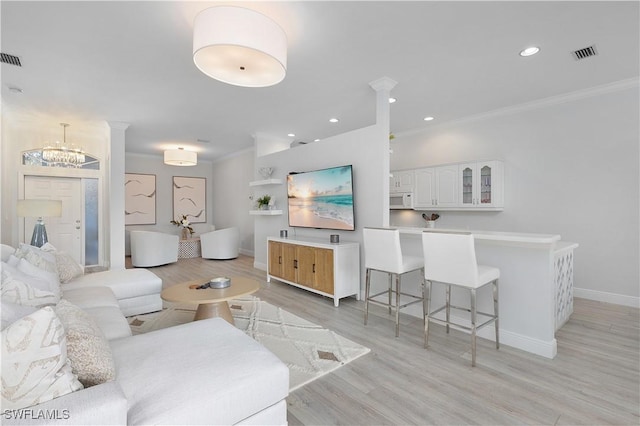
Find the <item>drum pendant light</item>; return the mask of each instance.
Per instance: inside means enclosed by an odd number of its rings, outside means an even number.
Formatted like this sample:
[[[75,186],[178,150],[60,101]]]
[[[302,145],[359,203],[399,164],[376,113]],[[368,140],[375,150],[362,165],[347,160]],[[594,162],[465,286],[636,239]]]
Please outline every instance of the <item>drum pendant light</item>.
[[[197,68],[209,77],[229,84],[246,87],[265,87],[274,85],[282,81],[286,75],[287,59],[287,38],[281,27],[271,19],[253,10],[232,6],[215,6],[202,11],[195,17],[193,36],[193,59]]]

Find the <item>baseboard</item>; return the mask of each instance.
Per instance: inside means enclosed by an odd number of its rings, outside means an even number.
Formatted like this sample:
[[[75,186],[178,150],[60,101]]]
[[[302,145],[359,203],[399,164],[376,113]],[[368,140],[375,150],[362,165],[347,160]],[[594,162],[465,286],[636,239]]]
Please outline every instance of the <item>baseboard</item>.
[[[256,262],[254,259],[254,268],[265,271],[269,270],[268,269],[268,265],[260,262]]]
[[[249,256],[250,257],[254,257],[254,252],[253,250],[241,249],[243,248],[239,249],[239,253],[243,255]]]
[[[636,308],[640,308],[640,297],[628,296],[619,294],[579,288],[574,288],[574,297],[582,298],[597,301],[632,307]]]

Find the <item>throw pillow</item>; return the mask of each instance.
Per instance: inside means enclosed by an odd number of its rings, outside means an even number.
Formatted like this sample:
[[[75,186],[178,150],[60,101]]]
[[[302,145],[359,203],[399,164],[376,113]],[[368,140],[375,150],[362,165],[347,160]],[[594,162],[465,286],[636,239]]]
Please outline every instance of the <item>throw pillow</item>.
[[[104,383],[115,379],[115,366],[109,344],[100,328],[88,314],[78,307],[67,301],[62,299],[55,308],[56,313],[66,330],[67,350],[73,373],[77,375],[79,381],[86,387]]]
[[[61,296],[61,289],[58,274],[41,269],[35,266],[23,258],[19,262],[17,269],[28,276],[34,278],[45,281],[47,283],[47,287],[43,288],[38,287],[42,290],[50,291],[59,299]],[[31,284],[36,287],[37,287],[35,284]]]
[[[20,259],[15,256],[14,254],[10,255],[7,261],[6,261],[9,265],[17,267],[20,261]]]
[[[60,282],[62,283],[66,283],[79,276],[84,275],[84,270],[83,266],[76,262],[74,258],[69,254],[65,252],[59,251],[51,243],[46,243],[41,248],[43,251],[52,253],[55,255],[56,265]]]
[[[20,319],[35,312],[37,308],[29,306],[24,306],[12,303],[2,300],[1,305],[1,329],[4,330],[8,326]]]
[[[45,305],[58,303],[59,298],[54,293],[41,289],[50,285],[45,281],[35,278],[26,276],[15,269],[3,263],[1,277],[1,292],[2,300],[13,303],[25,306],[29,306],[40,307]]]
[[[19,247],[16,251],[15,256],[19,258],[25,258],[30,263],[49,272],[57,273],[55,257],[53,253],[48,252],[36,247],[21,243]]]
[[[1,338],[2,349],[1,353],[2,409],[19,409],[35,405],[81,389],[82,385],[76,378],[67,359],[66,340],[64,332],[64,328],[51,307],[45,307],[15,322],[2,331]]]

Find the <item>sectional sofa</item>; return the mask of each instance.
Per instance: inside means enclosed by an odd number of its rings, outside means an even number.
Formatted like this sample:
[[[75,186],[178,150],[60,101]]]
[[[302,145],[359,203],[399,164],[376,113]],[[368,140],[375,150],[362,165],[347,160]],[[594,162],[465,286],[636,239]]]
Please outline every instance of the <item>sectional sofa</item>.
[[[35,311],[6,326],[2,333],[3,407],[2,424],[62,424],[95,425],[180,424],[286,424],[286,399],[289,387],[289,372],[287,366],[260,344],[220,318],[204,320],[133,336],[125,316],[161,309],[159,294],[162,282],[148,270],[109,271],[81,276],[60,285],[61,299],[55,306],[27,308]],[[98,326],[104,338],[115,372],[112,380],[84,387],[75,380],[75,369],[70,378],[74,391],[31,406],[12,408],[12,403],[7,398],[15,388],[7,377],[13,372],[11,335],[18,322],[28,322],[39,315],[62,319],[62,305],[77,307]],[[13,249],[3,246],[3,269],[13,270],[6,262]],[[3,308],[9,285],[4,285],[10,274],[3,272]],[[65,327],[64,334],[71,345],[72,327]],[[67,362],[73,370],[75,360]]]

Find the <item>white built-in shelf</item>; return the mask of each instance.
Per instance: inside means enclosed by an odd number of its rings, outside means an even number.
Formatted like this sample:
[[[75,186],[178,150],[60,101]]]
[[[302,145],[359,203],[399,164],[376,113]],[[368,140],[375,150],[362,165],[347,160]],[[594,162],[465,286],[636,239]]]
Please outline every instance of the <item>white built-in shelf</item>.
[[[277,215],[282,215],[284,211],[280,210],[250,210],[249,213],[251,215],[264,215],[268,216]]]
[[[281,184],[283,183],[282,179],[278,179],[272,178],[273,179],[268,179],[264,180],[256,181],[249,182],[249,186],[257,186],[270,185]]]

